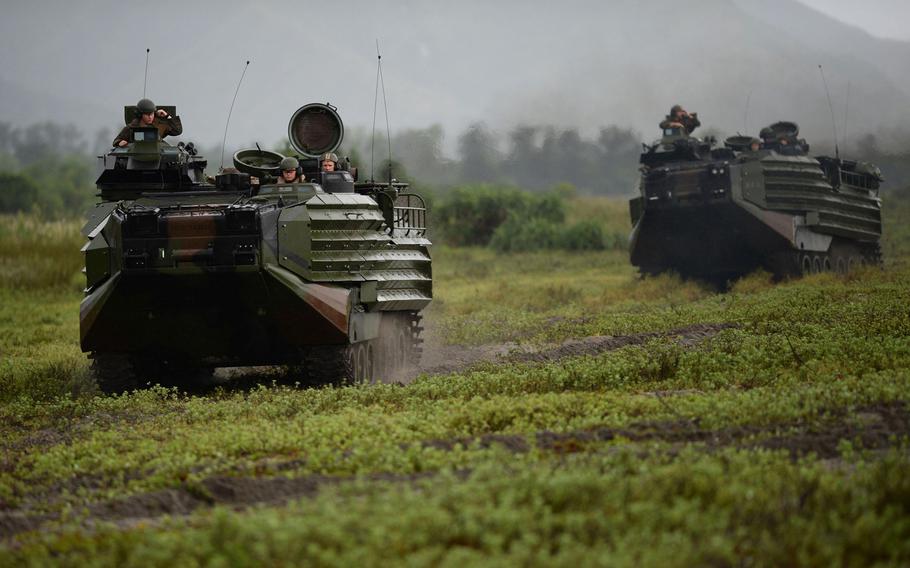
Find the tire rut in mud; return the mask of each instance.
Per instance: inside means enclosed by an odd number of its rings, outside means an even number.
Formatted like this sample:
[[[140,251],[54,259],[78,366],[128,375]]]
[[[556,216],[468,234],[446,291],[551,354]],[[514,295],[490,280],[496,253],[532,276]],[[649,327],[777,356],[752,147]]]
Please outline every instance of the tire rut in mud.
[[[910,436],[910,410],[904,400],[877,403],[852,409],[835,409],[821,414],[829,417],[816,421],[802,420],[764,425],[747,425],[718,429],[707,429],[700,427],[698,418],[655,422],[638,422],[622,428],[599,428],[567,432],[541,431],[528,435],[488,434],[480,437],[425,441],[421,445],[445,451],[472,445],[483,447],[499,446],[521,454],[534,448],[559,453],[570,453],[584,451],[594,443],[618,440],[636,443],[653,441],[680,445],[698,443],[708,451],[731,447],[747,450],[763,449],[787,451],[793,459],[813,454],[822,459],[838,458],[841,454],[841,443],[848,440],[858,447],[869,450],[886,449],[900,444],[902,439]]]
[[[559,344],[534,347],[512,343],[493,344],[474,347],[456,346],[428,346],[425,352],[427,361],[418,370],[419,374],[434,375],[451,374],[468,370],[483,363],[543,363],[557,361],[562,359],[587,355],[591,356],[633,345],[641,345],[654,339],[663,338],[675,338],[682,346],[691,346],[707,339],[726,329],[737,328],[739,324],[729,323],[715,323],[711,324],[698,324],[660,332],[650,332],[617,336],[592,336],[579,339],[571,339]]]
[[[355,481],[405,483],[412,483],[424,478],[431,477],[434,473],[400,474],[381,473],[364,476],[331,476],[314,474],[294,478],[280,477],[241,477],[219,476],[207,478],[198,483],[184,485],[86,505],[82,526],[89,529],[101,523],[114,523],[123,528],[152,523],[157,519],[168,516],[187,516],[198,510],[220,505],[240,510],[255,506],[282,505],[296,499],[312,497],[325,488]],[[53,514],[37,514],[13,509],[0,512],[0,542],[23,532],[42,530],[45,523],[57,521],[61,516]]]

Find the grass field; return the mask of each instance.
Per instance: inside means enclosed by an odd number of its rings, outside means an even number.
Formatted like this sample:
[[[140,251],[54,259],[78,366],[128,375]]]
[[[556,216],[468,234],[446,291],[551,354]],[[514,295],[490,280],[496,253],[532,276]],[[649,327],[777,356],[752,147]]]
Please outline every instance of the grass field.
[[[433,258],[437,297],[427,313],[435,347],[447,354],[500,345],[501,358],[463,365],[448,373],[419,376],[410,384],[311,389],[227,384],[209,392],[190,394],[158,387],[121,396],[97,395],[78,347],[79,224],[5,218],[0,230],[0,565],[130,566],[265,565],[559,565],[655,566],[904,565],[910,562],[910,269],[902,228],[885,242],[887,265],[841,278],[826,274],[774,285],[767,274],[752,274],[724,293],[667,275],[640,281],[622,252],[498,255],[488,250],[438,247]],[[623,224],[622,204],[594,200],[572,210],[576,219],[597,210]],[[895,208],[894,227],[910,220],[907,209]]]

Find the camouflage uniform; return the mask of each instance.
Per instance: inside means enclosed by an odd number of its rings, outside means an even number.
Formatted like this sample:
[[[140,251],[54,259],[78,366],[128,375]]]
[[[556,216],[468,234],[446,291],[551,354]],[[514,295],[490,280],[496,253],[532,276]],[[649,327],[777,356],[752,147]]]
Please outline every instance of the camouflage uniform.
[[[688,134],[690,134],[701,124],[696,115],[689,115],[678,117],[678,118],[671,115],[666,115],[665,119],[659,125],[661,129],[669,128],[674,123],[682,124]]]
[[[182,133],[182,123],[180,117],[175,115],[169,118],[162,118],[156,115],[154,120],[150,126],[156,126],[159,132],[159,138],[162,139],[168,135],[177,136]],[[121,140],[131,140],[130,131],[131,127],[138,127],[142,126],[141,119],[137,117],[121,130],[111,145],[116,147]]]
[[[301,183],[305,183],[305,179],[303,175],[297,176],[294,180],[290,181],[286,181],[282,175],[279,176],[276,182],[278,184],[288,184]]]

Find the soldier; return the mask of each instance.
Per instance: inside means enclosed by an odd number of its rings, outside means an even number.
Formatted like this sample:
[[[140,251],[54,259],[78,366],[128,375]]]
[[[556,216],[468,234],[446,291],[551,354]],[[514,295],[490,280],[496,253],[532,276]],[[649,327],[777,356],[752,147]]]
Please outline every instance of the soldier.
[[[277,182],[279,184],[301,183],[305,181],[304,177],[299,166],[299,161],[293,157],[286,157],[281,161],[280,166],[281,172]]]
[[[772,126],[761,129],[760,136],[762,139],[762,148],[773,150],[783,155],[795,156],[796,155],[805,155],[809,150],[809,146],[804,139],[797,138],[798,134],[798,128],[792,133],[776,130]]]
[[[322,162],[322,171],[330,172],[335,171],[338,158],[335,153],[330,152],[323,155]]]
[[[131,127],[150,126],[157,127],[161,139],[169,135],[180,135],[182,131],[182,123],[179,116],[171,116],[163,109],[158,109],[150,99],[144,98],[137,102],[137,117],[121,130],[112,143],[113,147],[123,147],[129,143]]]
[[[682,106],[677,104],[672,107],[670,112],[660,124],[660,129],[673,128],[684,128],[687,134],[690,134],[701,124],[697,117],[697,113],[688,113]]]
[[[761,130],[759,135],[762,141],[762,148],[767,149],[774,149],[776,146],[776,137],[773,131],[770,127],[765,127],[761,129]]]

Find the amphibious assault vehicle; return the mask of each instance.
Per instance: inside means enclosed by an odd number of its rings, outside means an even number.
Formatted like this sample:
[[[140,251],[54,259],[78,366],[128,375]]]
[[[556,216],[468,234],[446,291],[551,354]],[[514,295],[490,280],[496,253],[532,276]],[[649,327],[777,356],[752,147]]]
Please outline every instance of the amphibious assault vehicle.
[[[761,131],[763,140],[742,136],[729,137],[721,147],[711,139],[702,140],[689,136],[683,128],[666,128],[660,141],[645,147],[641,157],[640,195],[629,202],[633,228],[631,238],[631,261],[644,275],[668,271],[722,283],[760,267],[780,277],[834,270],[842,274],[861,264],[880,264],[881,204],[878,193],[882,177],[877,167],[867,163],[822,156],[810,158],[806,141],[798,138],[799,127],[793,122],[779,122]]]
[[[81,347],[89,354],[99,385],[106,390],[122,390],[160,378],[176,384],[224,366],[290,365],[304,384],[395,379],[421,356],[421,311],[432,298],[431,262],[424,201],[400,182],[357,182],[355,168],[321,172],[318,156],[336,150],[343,140],[343,124],[334,106],[319,103],[301,106],[290,119],[289,136],[307,183],[274,184],[283,155],[257,149],[240,151],[233,157],[236,168],[211,178],[205,177],[206,160],[197,154],[192,144],[171,145],[159,138],[156,128],[132,128],[130,143],[103,156],[104,170],[97,182],[100,198],[83,228],[86,286],[80,312]]]

